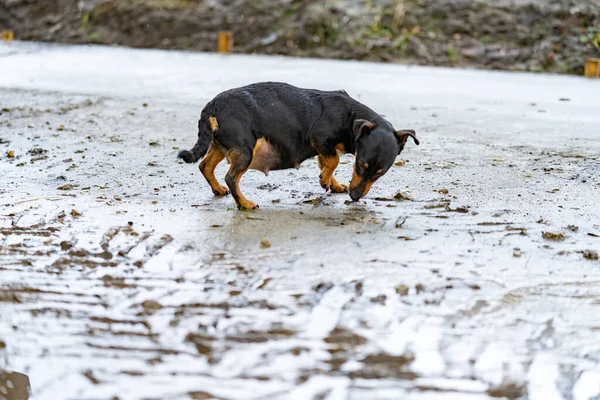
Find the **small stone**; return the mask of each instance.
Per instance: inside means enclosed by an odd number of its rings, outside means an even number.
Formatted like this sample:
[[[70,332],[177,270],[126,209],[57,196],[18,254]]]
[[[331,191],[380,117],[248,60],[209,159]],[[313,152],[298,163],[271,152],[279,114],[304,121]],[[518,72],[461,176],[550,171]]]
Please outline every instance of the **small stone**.
[[[439,188],[438,193],[443,194],[447,194],[449,193],[448,189],[442,188],[444,189],[440,189]]]
[[[260,242],[261,247],[263,248],[267,248],[271,247],[271,243],[270,241],[266,239],[262,239]]]
[[[517,258],[521,257],[521,253],[522,254],[520,249],[519,248],[515,248],[513,252],[513,257]]]
[[[81,211],[74,209],[71,210],[71,215],[74,217],[79,217],[83,215],[83,213]]]
[[[146,300],[141,304],[145,311],[155,311],[163,308],[163,306],[161,304],[154,300]]]
[[[401,296],[407,296],[409,291],[409,287],[407,285],[401,284],[399,286],[398,284],[395,288],[396,293],[400,295]]]

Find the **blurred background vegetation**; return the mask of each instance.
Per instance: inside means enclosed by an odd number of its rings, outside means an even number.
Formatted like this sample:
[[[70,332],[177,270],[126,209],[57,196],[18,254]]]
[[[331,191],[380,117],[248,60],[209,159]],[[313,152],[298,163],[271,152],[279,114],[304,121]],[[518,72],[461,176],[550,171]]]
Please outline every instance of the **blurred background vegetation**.
[[[113,44],[134,47],[215,51],[219,31],[228,30],[234,33],[234,52],[366,60],[426,65],[434,65],[581,74],[587,57],[600,57],[600,0],[297,0],[0,0],[0,29],[14,30],[15,39],[52,42]]]

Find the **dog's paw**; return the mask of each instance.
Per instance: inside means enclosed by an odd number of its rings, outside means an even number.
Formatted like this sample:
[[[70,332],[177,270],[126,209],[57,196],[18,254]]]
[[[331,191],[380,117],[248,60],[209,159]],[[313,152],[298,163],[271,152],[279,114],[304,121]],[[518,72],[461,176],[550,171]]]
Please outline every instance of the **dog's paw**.
[[[348,193],[349,191],[348,185],[346,184],[341,184],[337,182],[333,182],[330,189],[331,189],[332,192],[337,193]]]
[[[230,192],[228,188],[224,186],[220,186],[218,190],[213,189],[212,192],[213,190],[214,195],[219,196],[225,196],[229,194],[230,194]]]
[[[259,209],[259,206],[255,203],[251,201],[247,200],[240,202],[239,206],[238,204],[238,209],[242,211],[247,210],[255,210]]]
[[[320,177],[320,183],[321,187],[327,191],[329,191],[330,190],[332,185],[331,183],[331,179],[328,181],[325,180]]]

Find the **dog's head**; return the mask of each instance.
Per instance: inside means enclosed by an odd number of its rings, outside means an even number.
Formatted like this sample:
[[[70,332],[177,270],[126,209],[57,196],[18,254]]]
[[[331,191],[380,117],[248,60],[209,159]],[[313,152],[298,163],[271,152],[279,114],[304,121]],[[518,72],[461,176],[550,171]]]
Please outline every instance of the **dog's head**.
[[[395,159],[402,151],[409,137],[413,138],[415,144],[419,145],[419,141],[414,130],[405,130],[395,131],[390,124],[385,124],[377,125],[367,120],[361,119],[356,119],[353,124],[353,132],[355,140],[355,152],[356,160],[352,179],[349,187],[350,197],[355,201],[357,201],[368,193],[373,183],[386,173],[394,163]]]

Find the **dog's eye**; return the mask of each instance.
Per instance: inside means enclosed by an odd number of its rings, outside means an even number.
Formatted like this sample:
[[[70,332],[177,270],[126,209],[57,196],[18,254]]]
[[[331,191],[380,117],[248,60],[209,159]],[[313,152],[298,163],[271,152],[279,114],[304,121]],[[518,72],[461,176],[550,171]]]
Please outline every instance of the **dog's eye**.
[[[384,171],[381,169],[377,171],[376,172],[374,176],[373,175],[373,180],[377,180],[378,179],[382,176],[384,175]]]

